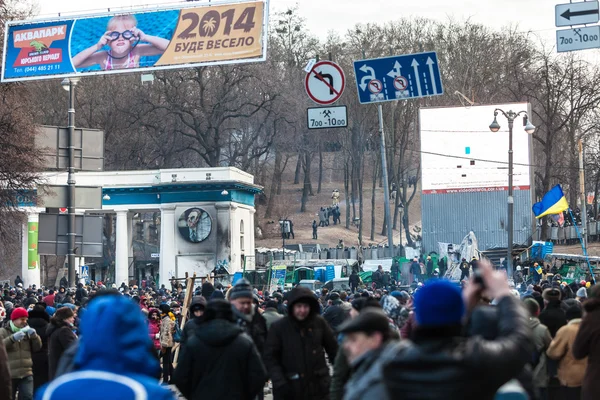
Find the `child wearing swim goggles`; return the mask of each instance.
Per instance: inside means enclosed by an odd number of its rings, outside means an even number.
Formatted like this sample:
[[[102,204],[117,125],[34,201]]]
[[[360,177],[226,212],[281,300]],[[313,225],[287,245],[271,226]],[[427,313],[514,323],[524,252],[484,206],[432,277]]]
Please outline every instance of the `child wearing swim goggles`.
[[[169,40],[155,36],[145,34],[144,32],[137,27],[137,20],[132,14],[112,17],[107,24],[107,30],[96,44],[82,51],[72,58],[73,65],[77,69],[98,65],[104,70],[109,70],[133,68],[139,67],[139,61],[141,56],[149,56],[160,55],[165,51],[169,44]],[[109,50],[103,50],[108,44]],[[138,44],[143,41],[145,44]]]

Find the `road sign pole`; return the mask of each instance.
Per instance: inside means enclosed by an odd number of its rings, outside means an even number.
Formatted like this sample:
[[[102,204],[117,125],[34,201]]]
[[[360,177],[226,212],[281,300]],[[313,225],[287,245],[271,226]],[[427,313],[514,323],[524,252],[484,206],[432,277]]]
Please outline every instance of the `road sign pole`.
[[[381,158],[382,166],[382,177],[384,188],[384,203],[385,219],[387,227],[388,245],[390,249],[390,257],[394,257],[393,242],[393,235],[390,214],[389,187],[387,167],[386,154],[383,119],[382,105],[378,103],[379,130],[380,132]]]

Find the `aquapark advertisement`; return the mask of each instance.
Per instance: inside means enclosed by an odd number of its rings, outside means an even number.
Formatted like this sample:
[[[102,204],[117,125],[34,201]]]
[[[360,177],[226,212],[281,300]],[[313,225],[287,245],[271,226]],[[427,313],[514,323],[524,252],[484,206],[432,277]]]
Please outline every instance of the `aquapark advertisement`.
[[[173,8],[150,9],[69,18],[7,22],[1,81],[5,82],[62,77],[168,69],[232,63],[264,61],[266,57],[267,40],[268,0],[250,2],[228,3],[213,2],[204,5],[180,6]]]

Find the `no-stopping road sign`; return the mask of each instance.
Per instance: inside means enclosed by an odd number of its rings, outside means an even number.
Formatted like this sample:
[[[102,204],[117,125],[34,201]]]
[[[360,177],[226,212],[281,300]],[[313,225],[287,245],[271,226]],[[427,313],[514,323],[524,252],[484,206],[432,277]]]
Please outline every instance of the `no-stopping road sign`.
[[[322,61],[315,64],[305,78],[305,86],[307,94],[312,100],[318,104],[325,105],[331,104],[337,101],[341,96],[345,87],[345,76],[340,66],[333,62],[329,61]]]

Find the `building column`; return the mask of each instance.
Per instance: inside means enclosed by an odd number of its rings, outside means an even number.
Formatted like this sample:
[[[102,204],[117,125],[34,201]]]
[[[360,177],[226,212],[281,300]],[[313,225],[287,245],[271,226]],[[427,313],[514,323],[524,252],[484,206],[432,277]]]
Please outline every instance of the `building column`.
[[[255,215],[256,211],[254,207],[249,210],[249,227],[245,229],[245,235],[248,235],[249,240],[248,241],[248,248],[245,249],[245,253],[250,256],[255,256]],[[255,262],[256,264],[256,259]]]
[[[120,210],[115,212],[117,216],[116,225],[116,237],[115,272],[115,282],[118,288],[123,283],[128,284],[128,244],[129,242],[127,224],[128,210]]]
[[[165,285],[165,287],[170,289],[170,284],[169,280],[171,277],[176,275],[176,261],[175,238],[176,221],[175,220],[175,205],[162,205],[161,210],[160,237],[159,276],[159,285]]]
[[[128,277],[133,279],[137,279],[137,276],[135,276],[135,267],[133,261],[134,261],[133,244],[133,238],[134,234],[133,229],[133,213],[129,212],[127,215],[127,225],[128,239],[127,243],[128,253]],[[138,285],[141,285],[141,282],[138,282]]]
[[[23,279],[25,288],[35,284],[39,289],[41,282],[39,257],[38,252],[38,237],[39,215],[38,213],[31,212],[27,214],[27,223],[23,225],[22,266],[21,278]]]
[[[223,267],[227,270],[229,274],[233,274],[235,272],[232,267],[232,256],[231,251],[232,239],[231,234],[236,230],[232,230],[231,211],[231,202],[217,202],[215,205],[217,212],[216,230],[217,234],[216,264],[217,270]]]

